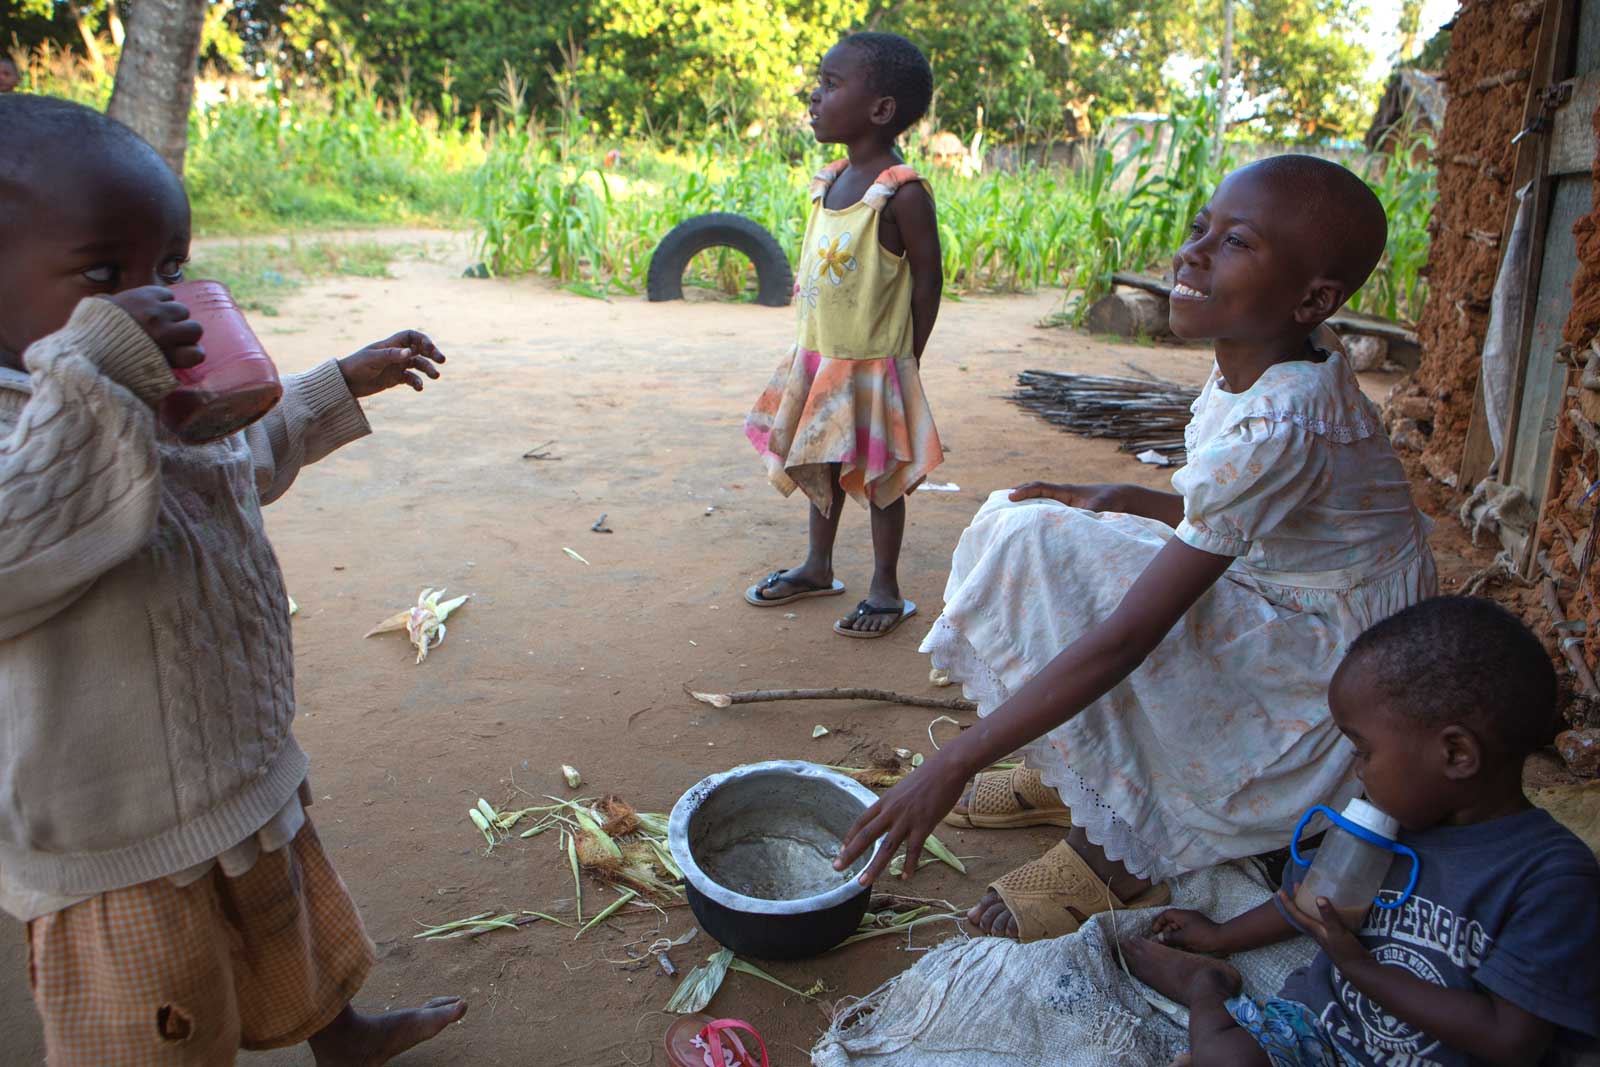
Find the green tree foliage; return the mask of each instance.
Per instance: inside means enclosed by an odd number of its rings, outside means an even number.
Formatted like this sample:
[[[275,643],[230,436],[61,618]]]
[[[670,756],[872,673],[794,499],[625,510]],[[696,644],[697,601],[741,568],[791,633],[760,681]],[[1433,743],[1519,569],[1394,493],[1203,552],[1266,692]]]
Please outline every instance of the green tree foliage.
[[[903,32],[925,48],[936,70],[938,124],[968,137],[982,127],[995,140],[1080,135],[1098,130],[1110,115],[1170,109],[1174,95],[1204,90],[1189,78],[1219,53],[1221,0],[513,0],[212,0],[201,61],[214,69],[273,74],[283,86],[364,78],[387,98],[425,107],[458,122],[506,103],[506,71],[516,72],[525,109],[546,116],[563,105],[597,129],[697,138],[709,124],[731,128],[796,119],[822,53],[846,31],[868,27]],[[1366,14],[1365,0],[1237,0],[1234,119],[1269,135],[1313,139],[1347,135],[1363,127],[1374,87],[1364,84],[1370,56],[1353,39]],[[0,39],[83,51],[81,25],[105,33],[109,0],[0,0]],[[1415,34],[1415,0],[1406,0],[1406,33]]]
[[[592,35],[584,42],[581,81],[584,97],[609,127],[662,130],[698,129],[708,123],[723,122],[740,128],[752,121],[795,119],[814,80],[822,54],[865,15],[864,0],[793,0],[779,5],[762,0],[609,0]]]
[[[14,47],[29,50],[45,47],[58,50],[81,49],[81,36],[72,19],[71,8],[58,0],[0,0],[0,50],[8,50]],[[103,4],[79,3],[80,15],[91,20],[91,25],[98,26],[99,22],[94,16],[103,12]]]
[[[970,136],[978,127],[978,108],[983,108],[985,126],[1007,138],[1023,128],[1070,135],[1095,129],[1108,114],[1163,107],[1169,95],[1162,72],[1179,26],[1187,26],[1186,6],[1176,0],[1013,0],[1009,3],[975,0],[879,0],[868,15],[869,26],[908,35],[924,47],[934,65],[939,91],[937,106],[940,125]]]
[[[1367,83],[1366,72],[1373,56],[1355,37],[1369,16],[1365,0],[1236,0],[1235,88],[1242,86],[1244,102],[1235,101],[1229,122],[1252,125],[1272,136],[1311,140],[1346,136],[1362,128],[1369,117],[1376,87]],[[1220,0],[1209,0],[1197,8],[1196,31],[1188,47],[1193,54],[1211,56],[1220,45]]]

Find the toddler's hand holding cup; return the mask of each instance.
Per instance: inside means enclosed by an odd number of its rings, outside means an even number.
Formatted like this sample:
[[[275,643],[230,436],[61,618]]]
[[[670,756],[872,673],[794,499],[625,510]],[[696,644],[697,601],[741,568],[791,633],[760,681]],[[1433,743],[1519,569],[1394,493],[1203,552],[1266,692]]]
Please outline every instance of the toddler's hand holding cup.
[[[205,354],[200,342],[203,332],[201,324],[193,319],[187,306],[179,302],[174,292],[166,287],[151,285],[126,290],[104,297],[130,315],[161,350],[169,365],[175,369],[194,367],[204,360]]]

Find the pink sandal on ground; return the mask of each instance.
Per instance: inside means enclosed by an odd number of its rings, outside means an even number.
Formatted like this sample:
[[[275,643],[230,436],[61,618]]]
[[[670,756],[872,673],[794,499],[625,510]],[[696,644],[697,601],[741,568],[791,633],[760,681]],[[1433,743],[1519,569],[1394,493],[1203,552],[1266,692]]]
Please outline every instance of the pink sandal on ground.
[[[669,1062],[674,1067],[769,1067],[768,1055],[761,1037],[748,1023],[733,1019],[713,1019],[705,1015],[690,1015],[676,1021],[667,1032],[664,1043]],[[758,1061],[736,1034],[735,1030],[744,1030],[753,1040],[761,1056]]]

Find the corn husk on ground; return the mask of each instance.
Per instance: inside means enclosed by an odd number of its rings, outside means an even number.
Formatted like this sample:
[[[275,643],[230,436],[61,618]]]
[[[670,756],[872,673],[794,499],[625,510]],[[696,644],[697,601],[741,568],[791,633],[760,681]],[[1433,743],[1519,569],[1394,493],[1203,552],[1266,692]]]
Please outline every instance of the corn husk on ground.
[[[483,798],[467,813],[491,850],[514,834],[524,840],[555,830],[561,860],[572,869],[579,924],[583,925],[582,873],[632,895],[612,909],[637,901],[641,906],[658,908],[684,901],[683,874],[672,859],[667,842],[667,815],[639,812],[619,797],[612,795],[599,800],[584,798],[569,801],[546,797],[553,803],[499,813]]]
[[[446,590],[426,588],[420,593],[415,606],[390,616],[364,635],[368,638],[383,633],[405,630],[417,652],[416,664],[421,664],[431,649],[442,643],[446,634],[445,619],[469,599],[470,594],[444,601],[438,599]]]
[[[421,930],[415,937],[428,940],[468,939],[503,930],[514,930],[540,922],[574,929],[573,941],[610,919],[641,910],[656,911],[685,903],[684,876],[672,858],[667,842],[668,816],[638,811],[615,794],[602,798],[558,799],[521,809],[500,811],[482,797],[466,814],[491,851],[511,838],[530,839],[555,830],[558,863],[571,870],[574,886],[574,914],[570,921],[549,913],[527,910],[499,914],[489,911]],[[802,991],[722,948],[685,974],[665,1010],[679,1014],[705,1010],[732,971],[768,982],[793,995],[813,999],[827,991],[821,981]],[[935,923],[960,923],[965,916],[947,901],[889,895],[876,895],[856,932],[839,947],[888,936],[911,938],[918,927]],[[898,750],[867,768],[840,768],[859,773],[908,771],[913,753]],[[929,838],[922,864],[943,862],[964,873],[965,867],[935,838]],[[606,893],[598,907],[592,884],[585,916],[584,874],[616,893]],[[675,940],[658,939],[651,949],[679,947],[694,938],[693,928]],[[677,974],[668,961],[662,967],[667,974]]]

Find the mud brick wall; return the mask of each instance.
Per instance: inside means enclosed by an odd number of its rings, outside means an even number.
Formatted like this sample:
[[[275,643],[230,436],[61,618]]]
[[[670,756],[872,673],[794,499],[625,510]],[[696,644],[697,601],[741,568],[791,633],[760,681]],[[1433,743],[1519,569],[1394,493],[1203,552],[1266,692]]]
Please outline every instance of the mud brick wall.
[[[1544,506],[1539,533],[1539,547],[1547,556],[1550,570],[1561,579],[1564,615],[1587,622],[1587,631],[1583,634],[1585,659],[1591,667],[1600,662],[1600,588],[1594,563],[1600,556],[1600,491],[1587,495],[1600,477],[1600,348],[1600,161],[1598,157],[1592,169],[1595,208],[1574,225],[1578,265],[1573,285],[1573,303],[1562,333],[1566,351],[1572,353],[1567,377],[1569,402],[1557,432],[1555,463],[1557,491]],[[1600,137],[1600,115],[1598,111],[1593,121]]]
[[[1504,0],[1465,0],[1456,17],[1444,77],[1449,105],[1438,145],[1439,197],[1430,227],[1432,242],[1428,268],[1429,296],[1418,324],[1423,359],[1410,393],[1406,425],[1395,429],[1396,444],[1411,451],[1421,451],[1423,466],[1438,480],[1454,484],[1471,415],[1482,347],[1497,268],[1515,158],[1511,142],[1519,130],[1543,6],[1542,2],[1509,3]]]

